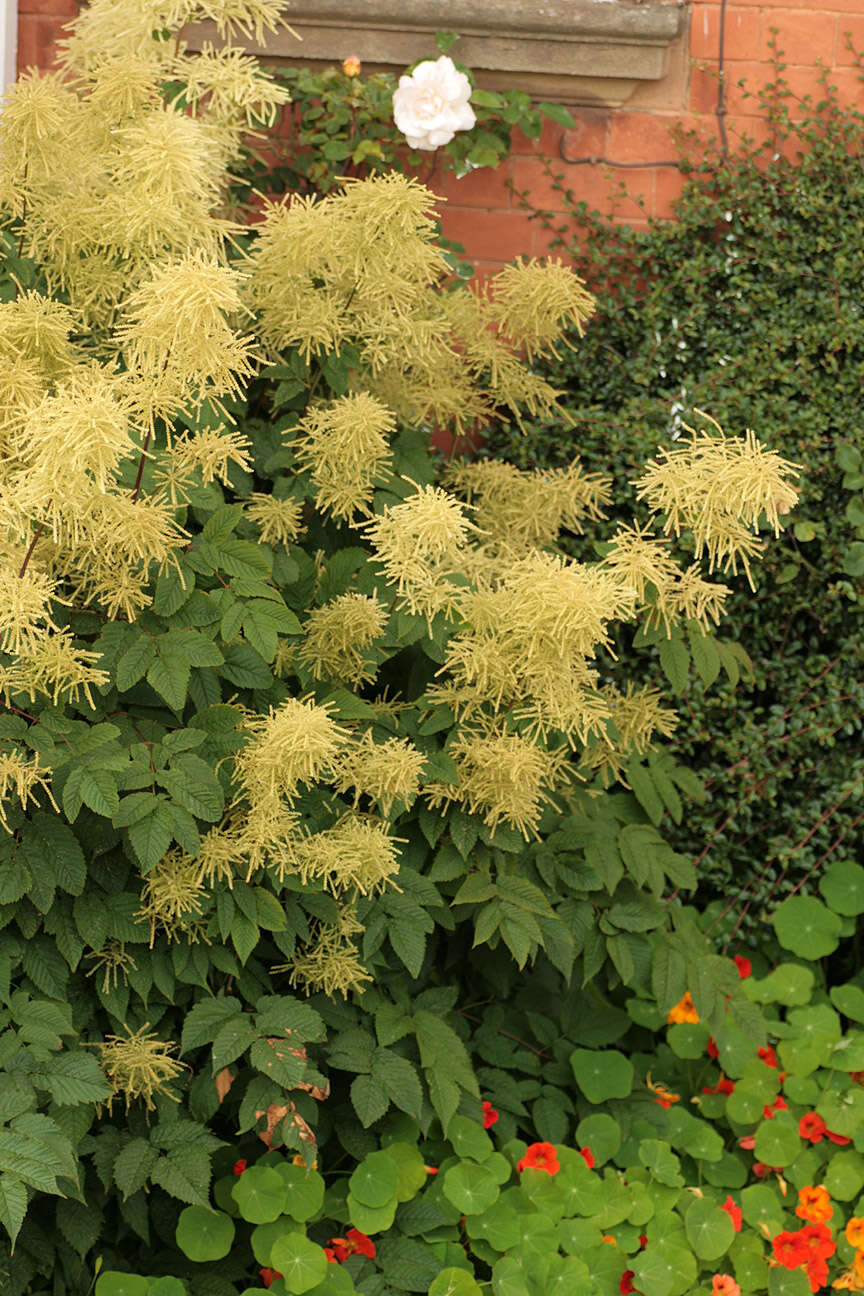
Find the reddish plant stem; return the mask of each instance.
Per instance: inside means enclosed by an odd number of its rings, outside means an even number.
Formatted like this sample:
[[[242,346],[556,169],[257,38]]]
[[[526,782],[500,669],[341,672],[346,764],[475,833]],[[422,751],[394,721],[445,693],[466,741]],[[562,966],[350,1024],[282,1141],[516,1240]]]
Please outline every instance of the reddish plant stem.
[[[28,565],[38,541],[44,528],[44,521],[37,526],[26,553],[20,569],[17,577],[21,580],[24,576]]]

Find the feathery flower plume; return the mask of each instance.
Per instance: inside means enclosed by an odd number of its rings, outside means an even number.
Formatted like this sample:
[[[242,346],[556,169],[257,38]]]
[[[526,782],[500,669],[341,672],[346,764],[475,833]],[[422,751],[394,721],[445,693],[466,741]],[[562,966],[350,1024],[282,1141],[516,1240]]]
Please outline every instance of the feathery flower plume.
[[[335,924],[317,924],[309,942],[302,953],[295,954],[289,963],[271,968],[271,973],[290,972],[290,985],[302,987],[307,995],[319,992],[331,997],[338,993],[346,998],[351,991],[362,994],[366,983],[374,980],[360,962],[354,938],[363,931],[363,925],[356,921],[353,909],[343,907]]]
[[[407,738],[389,738],[377,743],[371,730],[366,730],[358,741],[346,750],[341,759],[333,781],[337,791],[344,793],[354,789],[354,806],[358,804],[361,796],[366,796],[378,805],[383,815],[389,817],[395,802],[409,807],[418,794],[420,776],[427,760]]]
[[[568,757],[566,750],[548,751],[518,733],[491,730],[475,732],[462,731],[447,750],[459,771],[459,784],[430,783],[424,792],[433,807],[459,800],[470,813],[482,815],[485,822],[493,831],[500,822],[514,827],[528,840],[536,834],[541,812],[552,800],[552,793],[562,780]]]
[[[263,493],[253,493],[249,498],[245,511],[245,516],[258,526],[262,543],[284,545],[297,539],[304,529],[302,521],[303,501],[289,498],[278,498],[272,495]]]
[[[277,710],[271,707],[267,715],[248,717],[244,727],[252,740],[234,756],[235,769],[243,792],[253,806],[260,802],[267,804],[283,798],[290,804],[296,796],[298,785],[329,777],[335,772],[337,757],[349,738],[349,733],[337,724],[326,705],[320,705],[309,699],[288,698]]]
[[[393,880],[399,869],[399,839],[390,836],[384,823],[371,817],[348,813],[333,828],[300,839],[296,845],[297,870],[304,883],[314,878],[335,896],[348,892],[369,895],[382,891],[389,882],[395,886]]]
[[[149,1111],[155,1110],[154,1095],[160,1095],[179,1102],[168,1086],[184,1071],[185,1066],[170,1056],[178,1045],[161,1041],[155,1032],[147,1033],[149,1022],[133,1033],[128,1027],[126,1036],[108,1035],[104,1042],[93,1044],[100,1052],[100,1065],[113,1091],[106,1104],[109,1110],[117,1097],[122,1095],[127,1113],[132,1102],[141,1098]]]
[[[372,645],[383,635],[388,619],[387,611],[376,599],[366,595],[350,592],[338,597],[311,612],[306,622],[304,640],[296,653],[296,660],[312,672],[313,679],[341,679],[355,686],[375,679],[377,661]]]
[[[38,757],[29,758],[19,751],[2,751],[0,755],[0,825],[7,833],[11,833],[6,814],[5,803],[13,793],[22,808],[26,808],[29,799],[36,802],[35,789],[40,788],[46,793],[55,810],[59,811],[53,798],[48,780],[51,773],[50,769],[42,767]]]
[[[373,396],[365,392],[359,392],[312,408],[301,421],[298,429],[300,436],[291,443],[298,461],[308,472],[317,489],[316,502],[320,510],[331,513],[334,518],[353,521],[356,514],[369,514],[376,483],[381,484],[391,475],[392,456],[389,439],[396,430],[396,423],[391,411]]]
[[[425,486],[401,504],[387,507],[384,514],[363,524],[376,558],[382,564],[389,582],[396,585],[399,600],[411,612],[426,617],[429,622],[438,611],[451,616],[458,604],[459,586],[451,580],[461,572],[469,537],[478,530],[465,516],[464,507],[439,487]]]
[[[142,906],[137,916],[148,920],[151,929],[150,944],[152,949],[158,929],[162,930],[170,940],[179,940],[181,933],[185,933],[190,922],[201,916],[203,899],[206,893],[201,877],[202,872],[199,862],[178,848],[172,848],[145,876],[141,894]]]

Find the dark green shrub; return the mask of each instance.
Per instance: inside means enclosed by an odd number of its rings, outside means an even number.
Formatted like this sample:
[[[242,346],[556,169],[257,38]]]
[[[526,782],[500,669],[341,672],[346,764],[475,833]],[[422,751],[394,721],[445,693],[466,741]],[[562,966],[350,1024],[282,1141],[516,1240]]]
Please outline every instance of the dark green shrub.
[[[613,473],[618,501],[625,500],[645,450],[675,437],[684,422],[699,425],[701,409],[736,433],[750,427],[802,467],[802,508],[787,518],[783,538],[755,578],[756,594],[739,578],[730,621],[753,661],[753,676],[746,685],[705,690],[698,671],[691,669],[685,689],[685,720],[670,750],[704,778],[709,797],[667,832],[677,848],[698,862],[701,899],[735,898],[731,919],[757,940],[753,924],[792,886],[809,886],[826,859],[864,847],[862,728],[864,513],[860,395],[864,378],[864,115],[841,104],[828,84],[819,100],[795,101],[778,71],[777,83],[760,97],[771,138],[760,147],[746,141],[726,158],[712,152],[702,161],[695,140],[680,138],[686,185],[674,219],[637,232],[588,210],[558,177],[571,213],[567,234],[578,268],[598,297],[598,309],[578,350],[547,370],[567,390],[563,402],[576,423],[572,434],[557,423],[531,425],[527,436],[505,429],[491,439],[491,449],[526,466],[563,463],[576,450],[587,467]]]

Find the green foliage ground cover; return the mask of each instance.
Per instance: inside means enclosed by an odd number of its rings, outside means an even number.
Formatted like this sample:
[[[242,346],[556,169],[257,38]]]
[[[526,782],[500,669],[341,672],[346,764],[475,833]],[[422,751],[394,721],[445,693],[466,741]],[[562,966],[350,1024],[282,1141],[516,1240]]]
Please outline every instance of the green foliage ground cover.
[[[842,104],[828,83],[814,99],[796,100],[785,85],[779,65],[776,84],[760,97],[768,141],[702,157],[694,140],[680,140],[686,183],[675,219],[639,232],[580,205],[577,184],[565,192],[573,214],[560,233],[575,240],[576,263],[599,298],[598,312],[577,356],[564,353],[554,375],[568,386],[565,402],[577,425],[572,436],[549,424],[491,439],[493,448],[524,465],[559,464],[576,447],[587,464],[614,473],[619,499],[625,499],[645,446],[672,439],[704,409],[729,429],[757,428],[803,469],[802,506],[785,520],[783,537],[755,577],[756,593],[740,579],[731,607],[732,625],[754,663],[747,687],[705,687],[719,664],[682,653],[678,689],[687,699],[673,751],[707,783],[708,799],[689,810],[679,830],[666,822],[675,847],[699,862],[700,896],[737,897],[731,918],[758,947],[762,921],[790,888],[811,885],[826,861],[862,848],[862,575],[864,571],[864,503],[859,406],[864,356],[861,303],[864,269],[861,113]]]

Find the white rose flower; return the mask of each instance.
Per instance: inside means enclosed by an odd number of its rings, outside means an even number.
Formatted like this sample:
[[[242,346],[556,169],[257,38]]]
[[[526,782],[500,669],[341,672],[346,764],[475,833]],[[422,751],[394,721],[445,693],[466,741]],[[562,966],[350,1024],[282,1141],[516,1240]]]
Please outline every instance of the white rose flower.
[[[435,60],[427,60],[419,64],[411,75],[403,75],[393,96],[393,109],[396,126],[404,135],[410,147],[423,150],[433,150],[448,143],[458,131],[470,129],[476,122],[475,115],[470,105],[471,85],[467,76],[458,71],[449,56],[442,56]]]

